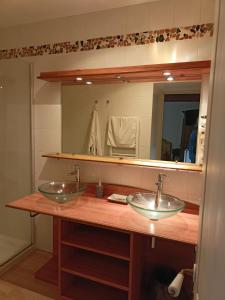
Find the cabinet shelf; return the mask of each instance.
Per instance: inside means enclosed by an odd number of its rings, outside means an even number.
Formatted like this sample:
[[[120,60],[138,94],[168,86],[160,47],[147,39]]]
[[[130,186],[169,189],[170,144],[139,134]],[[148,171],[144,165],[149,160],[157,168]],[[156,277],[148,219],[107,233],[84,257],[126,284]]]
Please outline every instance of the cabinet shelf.
[[[78,276],[84,278],[116,288],[124,291],[128,291],[129,285],[129,265],[127,261],[121,260],[116,259],[109,256],[102,255],[94,253],[79,249],[72,248],[67,246],[63,246],[62,251],[62,264],[61,271]]]
[[[113,300],[127,300],[128,298],[128,293],[120,290],[114,289],[114,288],[103,285],[84,279],[77,277],[72,276],[65,273],[62,273],[62,299],[65,300],[98,300],[102,299]],[[64,283],[65,280],[65,285]]]
[[[130,238],[129,234],[125,233],[112,231],[101,228],[98,228],[85,225],[81,225],[77,226],[78,225],[73,224],[69,226],[64,224],[64,226],[67,226],[66,230],[62,231],[67,233],[64,233],[62,239],[62,244],[69,246],[83,249],[102,254],[129,261],[130,257],[130,243],[129,238]]]
[[[141,300],[141,288],[142,272],[144,264],[143,250],[146,245],[146,238],[140,235],[120,230],[115,230],[104,227],[81,223],[64,219],[60,221],[60,246],[59,250],[60,260],[60,276],[61,300],[97,300],[101,299],[114,300]]]

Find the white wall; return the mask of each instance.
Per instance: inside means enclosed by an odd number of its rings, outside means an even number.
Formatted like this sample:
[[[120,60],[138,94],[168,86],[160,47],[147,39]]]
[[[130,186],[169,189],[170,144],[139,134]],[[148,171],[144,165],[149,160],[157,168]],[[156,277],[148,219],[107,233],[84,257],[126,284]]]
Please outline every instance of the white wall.
[[[63,180],[67,179],[69,180],[74,179],[72,175],[67,174],[72,171],[72,165],[76,163],[80,164],[80,169],[81,181],[90,182],[98,182],[98,179],[102,179],[103,182],[110,183],[120,184],[124,185],[140,187],[145,189],[154,190],[156,189],[155,183],[157,180],[159,169],[132,166],[116,165],[101,163],[80,162],[64,160],[47,159],[40,175],[39,179],[44,181],[49,180]],[[168,169],[161,169],[160,171],[168,175],[165,181],[164,188],[165,193],[171,194],[193,203],[199,203],[201,198],[202,181],[201,180],[202,174],[194,171],[183,171]]]
[[[0,235],[10,236],[24,241],[27,247],[31,242],[31,221],[27,212],[14,210],[4,207],[9,202],[15,200],[28,194],[31,192],[31,143],[30,92],[30,65],[22,61],[15,62],[9,61],[0,61],[0,84],[2,87],[0,90]]]
[[[34,155],[35,159],[35,178],[36,186],[48,177],[42,175],[48,168],[49,161],[41,157],[43,153],[61,150],[61,108],[60,103],[61,89],[59,84],[49,83],[36,79],[40,72],[47,71],[121,66],[203,60],[210,59],[211,55],[212,38],[206,37],[198,39],[166,42],[139,46],[125,47],[95,51],[79,52],[73,54],[53,55],[25,58],[34,64],[34,123],[33,132],[35,139]],[[213,22],[214,0],[170,0],[157,2],[85,15],[61,19],[37,24],[14,27],[8,29],[0,30],[0,49],[18,47],[50,42],[56,42],[89,38],[154,29],[169,28],[176,26],[189,25]],[[102,165],[98,168],[88,163],[83,169],[82,178],[89,179],[91,173],[94,181],[97,177],[97,171],[101,169],[103,179],[108,181],[140,186],[151,187],[156,174],[155,170]],[[183,198],[198,202],[201,195],[201,175],[186,172],[168,171],[171,184],[166,192],[179,193]],[[51,219],[47,217],[38,217],[37,222],[37,246],[43,249],[51,249]],[[71,167],[68,162],[60,163],[54,162],[54,166],[59,166],[57,173],[65,174],[64,171]],[[186,178],[190,179],[191,185],[187,187]]]
[[[205,189],[205,198],[203,214],[202,231],[201,242],[199,252],[200,259],[199,264],[199,285],[198,283],[199,300],[223,300],[225,296],[225,288],[224,284],[225,272],[225,258],[224,254],[225,244],[225,202],[224,198],[225,192],[225,141],[224,119],[225,111],[225,104],[224,100],[225,90],[225,72],[224,68],[225,62],[225,38],[224,34],[225,20],[225,0],[218,1],[220,10],[215,67],[215,73],[212,91],[212,103],[210,127],[209,138],[208,159],[207,163]]]
[[[178,26],[185,26],[212,22],[214,17],[214,0],[191,0],[187,1],[181,0],[164,0],[154,2],[97,12],[78,16],[74,16],[53,20],[32,24],[18,26],[0,30],[0,48],[9,48],[36,45],[52,42],[53,43],[61,41],[70,41],[121,34],[126,33],[132,33],[158,29],[171,28]]]

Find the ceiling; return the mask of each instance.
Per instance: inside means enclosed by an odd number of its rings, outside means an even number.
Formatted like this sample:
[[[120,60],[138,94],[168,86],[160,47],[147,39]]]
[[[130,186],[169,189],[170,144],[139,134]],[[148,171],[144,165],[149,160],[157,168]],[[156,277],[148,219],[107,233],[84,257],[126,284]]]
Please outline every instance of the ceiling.
[[[159,0],[1,0],[0,19],[0,28],[8,27],[18,25],[43,21],[58,18],[88,13],[104,10],[121,7],[138,4],[157,1]]]

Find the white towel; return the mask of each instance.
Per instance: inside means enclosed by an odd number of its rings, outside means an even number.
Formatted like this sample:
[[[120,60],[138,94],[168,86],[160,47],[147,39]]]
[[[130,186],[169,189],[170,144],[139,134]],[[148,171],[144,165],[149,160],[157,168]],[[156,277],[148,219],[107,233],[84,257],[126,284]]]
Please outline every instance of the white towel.
[[[98,111],[95,109],[94,109],[92,118],[90,134],[88,146],[88,153],[94,155],[103,155],[103,153],[101,139],[100,123],[99,120]]]
[[[112,147],[119,148],[134,148],[136,147],[136,143],[138,131],[138,122],[137,117],[118,117],[112,116],[109,121],[108,128],[107,145]]]

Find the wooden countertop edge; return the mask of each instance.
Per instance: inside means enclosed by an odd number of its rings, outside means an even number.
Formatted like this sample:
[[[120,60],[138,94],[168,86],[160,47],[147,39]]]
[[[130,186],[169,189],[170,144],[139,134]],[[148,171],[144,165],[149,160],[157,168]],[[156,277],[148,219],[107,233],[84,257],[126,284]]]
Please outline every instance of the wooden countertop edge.
[[[105,220],[96,218],[93,221],[93,211],[92,213],[92,217],[88,216],[89,211],[87,210],[82,212],[81,216],[72,215],[68,205],[68,207],[62,206],[46,198],[39,193],[35,193],[14,201],[6,205],[7,207],[51,216],[92,225],[128,232],[132,232],[162,238],[193,245],[197,245],[198,235],[198,215],[194,215],[186,213],[180,213],[170,218],[158,221],[151,221],[133,211],[130,207],[119,204],[111,203],[103,199],[98,199],[88,196],[82,196],[77,198],[76,200],[68,202],[72,209],[76,208],[71,206],[77,203],[78,199],[82,202],[86,201],[91,209],[97,204],[95,208],[98,209],[104,206],[108,209],[112,208],[113,213],[118,211],[119,217],[117,214],[110,216]],[[44,205],[40,208],[35,201],[40,199]],[[130,222],[132,218],[134,222],[131,225],[125,222],[126,215]],[[63,208],[67,209],[67,214],[61,209]],[[83,204],[82,209],[87,209]],[[122,215],[120,215],[120,210],[122,210]],[[182,230],[182,226],[186,227]],[[117,218],[117,223],[114,218]]]

